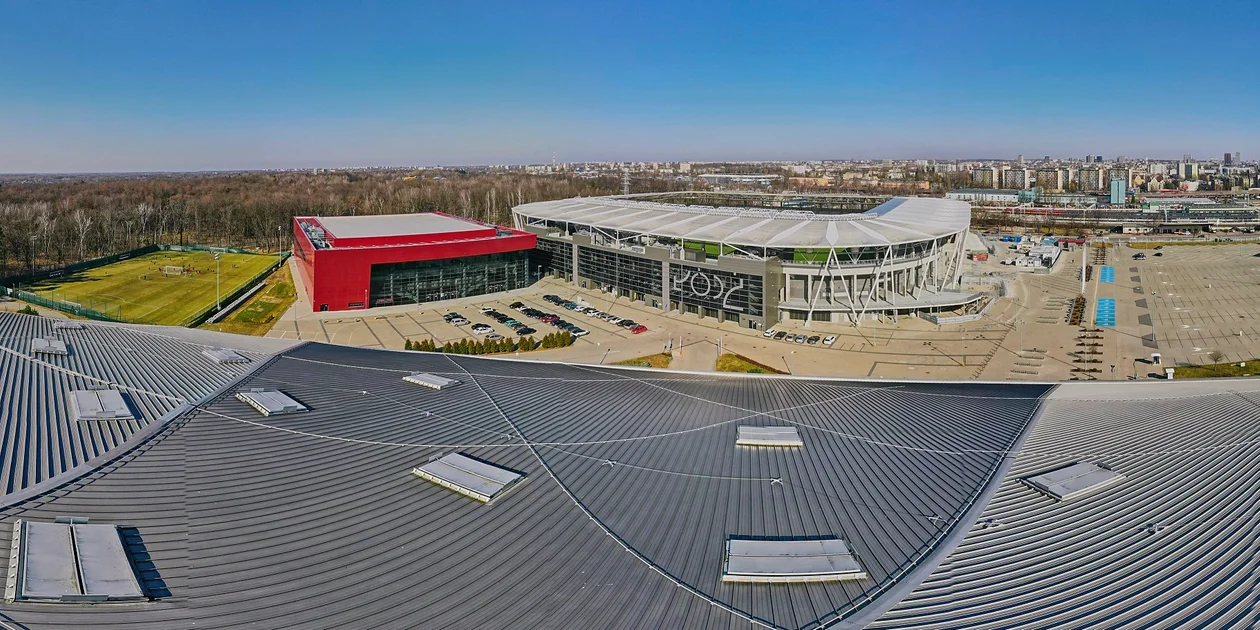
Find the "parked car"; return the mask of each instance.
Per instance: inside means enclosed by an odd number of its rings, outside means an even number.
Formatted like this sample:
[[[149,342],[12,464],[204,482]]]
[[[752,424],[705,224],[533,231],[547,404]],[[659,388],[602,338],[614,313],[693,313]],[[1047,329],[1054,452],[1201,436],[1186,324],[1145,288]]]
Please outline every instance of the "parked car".
[[[632,320],[627,319],[622,321],[617,325],[627,329],[631,329],[638,324]]]
[[[775,328],[772,327],[765,330],[762,337],[769,338],[773,337],[779,332]]]
[[[1153,254],[1157,257],[1161,257],[1163,256],[1163,252],[1157,252]]]
[[[518,310],[522,310],[526,305],[522,302],[518,301],[508,305],[513,309]]]
[[[503,336],[497,333],[491,333],[484,336],[488,340],[500,340],[504,338]]]
[[[484,306],[479,308],[479,312],[484,313],[482,314],[489,313],[495,310],[493,307],[488,306]]]
[[[784,333],[786,336],[781,339],[787,343],[793,343],[795,340],[795,334]],[[776,334],[776,340],[778,337]]]
[[[522,326],[524,327],[517,328],[516,331],[519,335],[525,336],[526,335],[530,335],[536,333],[536,330],[527,326]]]
[[[800,344],[806,343],[805,342],[807,338],[806,335],[802,334],[798,334],[795,339],[795,343]]]
[[[825,345],[830,346],[834,344],[837,339],[837,335],[828,335],[823,339],[822,343]]]
[[[462,317],[458,317],[451,320],[450,319],[450,323],[456,326],[463,326],[469,324],[469,320]]]
[[[814,335],[809,337],[806,341],[807,344],[814,345],[818,343],[821,339],[821,336],[817,335]]]
[[[483,335],[488,334],[494,332],[494,330],[491,326],[484,324],[479,323],[472,326],[471,331],[475,334],[479,335]]]
[[[639,334],[646,331],[647,327],[641,324],[640,324],[629,330],[634,334]]]
[[[775,333],[773,338],[776,340],[782,340],[789,334],[784,331],[780,331]]]
[[[584,336],[590,333],[589,331],[580,328],[574,327],[574,329],[570,331],[573,336],[578,337]]]
[[[510,318],[503,322],[504,324],[510,327],[515,327],[521,324],[521,322],[517,320]]]

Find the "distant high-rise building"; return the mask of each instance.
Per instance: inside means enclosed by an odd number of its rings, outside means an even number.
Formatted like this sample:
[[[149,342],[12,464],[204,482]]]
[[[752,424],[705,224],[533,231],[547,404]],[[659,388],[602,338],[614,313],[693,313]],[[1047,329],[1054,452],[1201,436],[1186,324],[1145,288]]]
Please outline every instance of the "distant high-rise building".
[[[1184,154],[1182,162],[1192,162],[1193,160],[1191,154]]]
[[[1017,157],[1017,165],[1021,167],[1023,167],[1025,164],[1024,156],[1020,153]]]
[[[1006,170],[1002,175],[1002,187],[1006,189],[1021,190],[1032,188],[1032,174],[1030,170],[1025,168],[1015,168]]]
[[[1187,162],[1182,162],[1178,164],[1178,176],[1183,180],[1197,180],[1199,176],[1199,166],[1197,162],[1189,161]]]
[[[1224,153],[1224,157],[1223,161],[1224,165],[1229,166],[1233,165],[1234,162],[1233,158],[1233,154],[1227,152]]]
[[[1103,156],[1099,155],[1095,155],[1094,158],[1094,162],[1097,163],[1103,163]]]
[[[1078,190],[1084,192],[1095,192],[1103,190],[1105,186],[1104,174],[1102,168],[1092,167],[1082,168],[1078,173]]]
[[[972,183],[974,187],[981,188],[997,188],[1000,184],[998,168],[990,167],[972,169]]]
[[[1087,165],[1088,164],[1093,162],[1093,157],[1095,157],[1091,154],[1087,154],[1085,157],[1084,161]]]
[[[1115,179],[1121,179],[1125,181],[1125,186],[1127,187],[1131,184],[1133,177],[1133,173],[1132,169],[1124,167],[1114,167],[1107,170],[1106,181],[1109,181]]]
[[[1114,178],[1110,180],[1110,198],[1109,200],[1112,205],[1121,205],[1126,202],[1127,183],[1124,179],[1118,178]]]
[[[1242,159],[1241,152],[1237,151],[1235,151],[1233,155],[1233,160],[1234,158],[1235,163],[1240,164],[1242,163]]]
[[[1063,177],[1063,173],[1060,169],[1053,167],[1044,167],[1037,169],[1035,176],[1035,185],[1046,190],[1061,190],[1065,188],[1065,183]]]

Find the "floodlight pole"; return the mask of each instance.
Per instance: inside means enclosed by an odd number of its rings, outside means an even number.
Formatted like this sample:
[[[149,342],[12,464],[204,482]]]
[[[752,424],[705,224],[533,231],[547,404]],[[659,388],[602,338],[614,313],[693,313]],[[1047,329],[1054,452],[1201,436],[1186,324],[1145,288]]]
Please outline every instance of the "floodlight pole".
[[[215,253],[214,257],[216,264],[216,312],[221,309],[220,277],[220,253]]]

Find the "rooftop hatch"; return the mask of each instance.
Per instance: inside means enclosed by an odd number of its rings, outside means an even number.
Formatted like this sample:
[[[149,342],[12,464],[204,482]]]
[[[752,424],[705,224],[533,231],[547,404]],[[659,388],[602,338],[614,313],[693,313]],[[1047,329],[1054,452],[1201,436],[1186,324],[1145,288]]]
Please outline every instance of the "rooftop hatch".
[[[120,391],[108,389],[96,390],[71,390],[71,397],[76,420],[113,420],[136,419]]]
[[[57,355],[64,356],[69,354],[68,349],[64,341],[57,339],[34,338],[31,342],[31,353],[36,354]]]
[[[234,350],[225,348],[213,348],[204,350],[202,354],[214,362],[218,364],[248,363],[249,359]]]

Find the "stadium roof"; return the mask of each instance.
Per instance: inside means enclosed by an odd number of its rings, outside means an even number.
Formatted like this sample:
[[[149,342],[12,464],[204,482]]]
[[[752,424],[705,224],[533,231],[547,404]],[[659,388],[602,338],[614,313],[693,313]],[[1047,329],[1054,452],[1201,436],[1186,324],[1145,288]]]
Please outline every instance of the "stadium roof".
[[[593,197],[523,204],[512,209],[515,214],[529,219],[566,222],[606,229],[688,240],[715,242],[754,247],[820,248],[872,246],[916,242],[949,236],[967,230],[970,223],[970,205],[963,201],[937,198],[894,198],[865,212],[844,214],[818,214],[806,210],[707,206],[674,204],[619,197]]]
[[[1260,384],[1249,381],[1071,385],[895,382],[700,374],[460,357],[307,344],[259,358],[256,368],[166,423],[142,444],[37,497],[4,497],[0,521],[46,522],[69,516],[120,527],[150,601],[124,604],[0,603],[4,618],[27,628],[314,628],[337,627],[743,628],[1201,626],[1246,627],[1255,593],[1258,451]],[[792,583],[723,580],[731,540],[822,541],[845,550],[846,579]],[[1113,468],[1125,479],[1069,501],[1056,501],[1019,480],[1081,461]],[[411,472],[444,457],[474,474],[511,480],[512,489],[486,504]],[[309,408],[305,413],[262,417],[234,395],[255,387],[281,389]],[[736,446],[739,427],[795,427],[801,446]],[[457,379],[461,386],[435,390],[403,381],[415,372]],[[772,563],[790,573],[794,561],[780,557]]]

